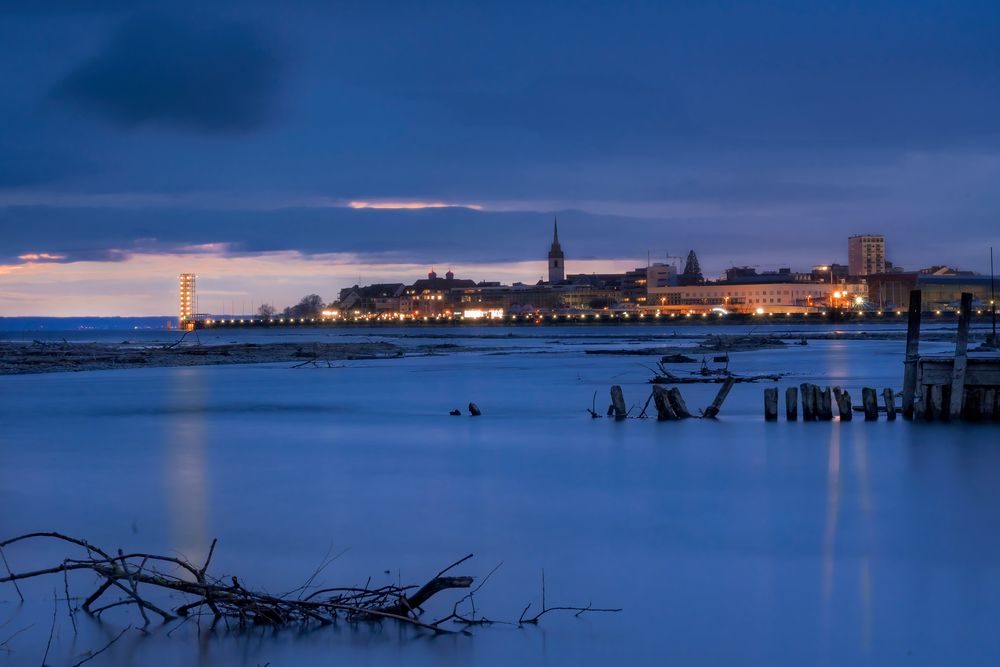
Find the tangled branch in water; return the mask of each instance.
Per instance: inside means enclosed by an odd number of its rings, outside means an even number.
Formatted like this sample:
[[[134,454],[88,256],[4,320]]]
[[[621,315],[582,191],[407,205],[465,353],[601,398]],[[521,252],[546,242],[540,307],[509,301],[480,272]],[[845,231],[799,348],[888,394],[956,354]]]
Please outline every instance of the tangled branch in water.
[[[449,565],[422,586],[397,585],[321,588],[305,594],[319,570],[301,587],[287,594],[275,595],[245,587],[236,576],[217,577],[207,574],[218,540],[213,540],[204,564],[195,564],[181,557],[118,550],[113,554],[85,540],[55,532],[40,532],[26,534],[0,542],[0,549],[27,540],[51,539],[67,543],[85,552],[76,558],[66,558],[52,567],[16,573],[7,565],[7,576],[0,577],[0,583],[10,582],[16,586],[18,581],[55,574],[88,571],[98,575],[102,581],[80,606],[80,610],[97,617],[115,607],[130,607],[136,609],[146,626],[150,624],[150,613],[165,621],[197,615],[210,615],[214,622],[234,622],[241,626],[250,625],[330,624],[339,619],[351,621],[373,621],[390,620],[418,627],[437,634],[451,632],[442,627],[448,620],[463,627],[495,623],[484,617],[477,617],[474,595],[498,568],[491,571],[479,586],[472,590],[473,577],[448,575],[450,571],[472,558],[470,554]],[[432,622],[422,620],[423,606],[434,596],[451,589],[471,589],[455,605],[449,615]],[[516,624],[536,623],[542,615],[551,611],[621,611],[588,607],[544,607],[544,588],[543,584],[543,611],[535,617],[526,619],[523,614]],[[184,602],[174,608],[162,608],[150,592],[182,593]],[[460,613],[459,606],[468,601],[472,613]],[[119,592],[119,598],[110,601],[105,595],[110,592]],[[329,564],[329,559],[319,569]]]

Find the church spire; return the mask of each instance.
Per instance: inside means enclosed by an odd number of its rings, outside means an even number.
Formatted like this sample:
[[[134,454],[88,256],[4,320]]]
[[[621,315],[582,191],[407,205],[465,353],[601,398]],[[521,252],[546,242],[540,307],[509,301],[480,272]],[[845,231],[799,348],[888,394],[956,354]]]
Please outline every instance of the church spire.
[[[554,216],[553,237],[553,241],[548,256],[548,263],[549,283],[554,284],[562,282],[565,278],[564,254],[561,248],[558,237],[558,228],[557,221]]]

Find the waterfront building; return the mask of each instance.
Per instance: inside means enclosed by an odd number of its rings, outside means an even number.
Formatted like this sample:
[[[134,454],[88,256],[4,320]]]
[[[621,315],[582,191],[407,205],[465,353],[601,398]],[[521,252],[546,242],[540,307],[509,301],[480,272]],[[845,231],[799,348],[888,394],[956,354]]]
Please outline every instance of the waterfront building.
[[[977,275],[970,271],[962,271],[944,266],[935,266],[912,272],[897,272],[872,275],[867,278],[871,302],[880,308],[902,310],[908,309],[910,291],[916,289],[922,290],[922,307],[925,312],[958,310],[962,292],[973,293],[973,305],[977,308],[988,309],[993,296],[990,276]]]
[[[178,276],[179,284],[179,326],[183,328],[189,323],[193,322],[196,306],[196,274],[184,273]]]
[[[565,280],[565,263],[564,254],[559,243],[557,221],[554,219],[554,227],[553,240],[548,255],[548,280],[549,284],[556,284]]]
[[[848,238],[848,268],[851,276],[866,276],[872,274],[886,273],[885,248],[885,241],[882,235],[856,235]]]
[[[830,308],[853,308],[867,304],[867,285],[858,282],[830,283],[805,282],[786,278],[784,280],[745,282],[730,282],[724,281],[699,285],[650,287],[645,310],[701,313],[716,310],[741,313],[788,313],[821,311]]]
[[[399,314],[413,316],[426,316],[451,315],[455,310],[456,303],[455,294],[458,289],[476,287],[475,281],[467,279],[456,279],[450,270],[446,273],[444,278],[440,278],[435,271],[431,270],[426,279],[418,280],[403,290],[399,298]]]

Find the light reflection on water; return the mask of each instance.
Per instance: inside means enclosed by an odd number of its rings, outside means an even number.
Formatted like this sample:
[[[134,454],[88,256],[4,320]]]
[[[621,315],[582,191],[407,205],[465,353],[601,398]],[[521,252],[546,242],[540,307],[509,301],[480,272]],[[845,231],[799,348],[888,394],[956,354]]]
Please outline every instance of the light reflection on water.
[[[528,601],[538,605],[540,570],[545,568],[549,601],[621,605],[626,612],[610,617],[554,617],[538,629],[482,628],[472,637],[421,638],[395,626],[228,633],[187,626],[128,636],[98,665],[387,664],[830,664],[996,664],[1000,643],[992,627],[1000,612],[1000,458],[995,427],[877,422],[765,424],[760,416],[762,385],[737,385],[717,423],[591,420],[585,411],[597,390],[599,413],[611,382],[622,383],[628,404],[642,403],[649,391],[643,359],[554,352],[544,354],[447,356],[347,363],[343,369],[291,369],[284,366],[159,369],[0,378],[0,535],[47,529],[77,532],[101,544],[183,553],[200,562],[212,538],[220,537],[215,569],[272,591],[290,590],[311,573],[328,549],[350,549],[331,569],[326,583],[364,583],[367,577],[418,582],[470,551],[478,554],[470,573],[480,575],[505,562],[478,602],[492,618],[515,619]],[[733,355],[734,369],[745,372],[791,371],[788,383],[823,382],[833,368],[854,397],[862,385],[899,387],[901,342],[829,343]],[[12,591],[0,587],[0,624],[33,625],[0,664],[38,664],[48,632],[53,581],[24,586],[30,602],[19,609]],[[104,626],[83,618],[77,640],[61,615],[54,665],[108,640],[126,617],[123,613]],[[15,568],[47,565],[65,554],[41,547],[9,553]],[[682,388],[689,407],[707,406],[718,387],[693,385]],[[446,415],[472,399],[485,410],[478,419]],[[447,601],[427,613],[448,611]]]

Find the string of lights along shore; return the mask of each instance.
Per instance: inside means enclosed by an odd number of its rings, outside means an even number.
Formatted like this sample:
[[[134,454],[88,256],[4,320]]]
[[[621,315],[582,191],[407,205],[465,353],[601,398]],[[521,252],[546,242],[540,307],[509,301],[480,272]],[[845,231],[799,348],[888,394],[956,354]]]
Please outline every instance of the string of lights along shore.
[[[887,260],[885,236],[874,234],[853,235],[847,239],[848,264],[831,263],[814,265],[808,272],[786,268],[760,272],[753,266],[732,266],[714,281],[703,276],[696,252],[692,249],[681,262],[655,262],[621,273],[567,274],[566,256],[560,241],[558,220],[553,219],[551,243],[547,255],[548,280],[507,285],[494,281],[459,278],[449,269],[442,278],[434,270],[410,284],[400,282],[350,286],[340,290],[336,299],[327,304],[315,293],[279,311],[273,304],[263,304],[251,313],[220,315],[197,312],[196,275],[185,272],[179,276],[179,323],[182,328],[228,325],[280,325],[367,321],[467,321],[488,320],[523,321],[607,319],[750,316],[824,316],[835,313],[854,315],[899,316],[908,309],[910,290],[922,289],[924,311],[933,315],[957,314],[962,292],[973,293],[974,314],[993,313],[996,307],[994,277],[941,265],[907,271]]]

